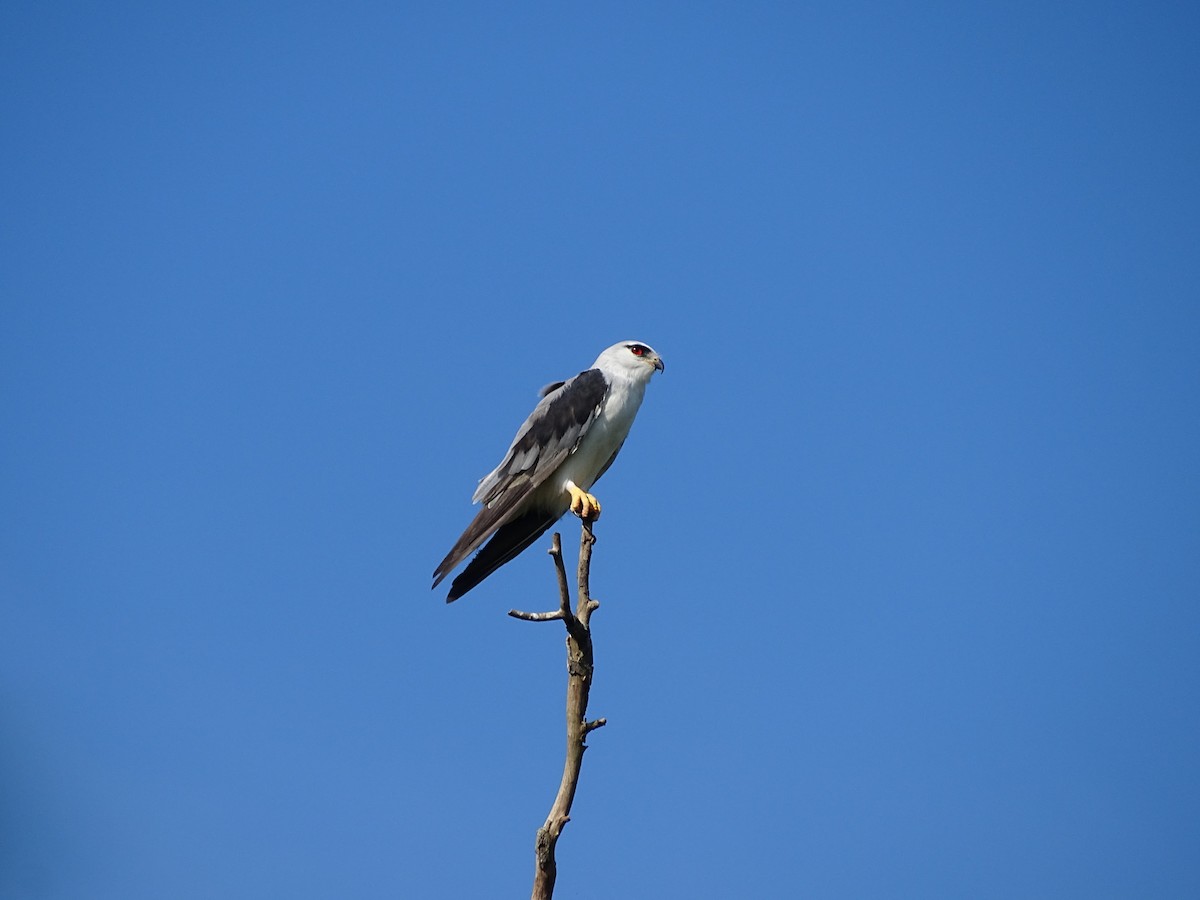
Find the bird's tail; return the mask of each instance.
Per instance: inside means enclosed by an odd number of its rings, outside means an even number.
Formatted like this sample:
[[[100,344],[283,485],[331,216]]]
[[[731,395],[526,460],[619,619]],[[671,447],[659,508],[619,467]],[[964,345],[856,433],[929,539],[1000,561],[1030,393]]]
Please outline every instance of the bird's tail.
[[[531,510],[502,526],[453,581],[446,602],[452,602],[465,594],[497,569],[517,556],[554,524],[558,516],[538,510]]]

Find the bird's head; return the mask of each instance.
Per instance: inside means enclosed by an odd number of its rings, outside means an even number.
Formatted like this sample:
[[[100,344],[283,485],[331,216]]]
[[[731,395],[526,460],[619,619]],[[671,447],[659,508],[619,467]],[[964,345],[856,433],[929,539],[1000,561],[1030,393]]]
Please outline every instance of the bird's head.
[[[648,381],[655,371],[661,372],[665,369],[663,361],[651,347],[639,341],[625,341],[607,348],[597,359],[595,367],[616,372],[620,372],[638,381]]]

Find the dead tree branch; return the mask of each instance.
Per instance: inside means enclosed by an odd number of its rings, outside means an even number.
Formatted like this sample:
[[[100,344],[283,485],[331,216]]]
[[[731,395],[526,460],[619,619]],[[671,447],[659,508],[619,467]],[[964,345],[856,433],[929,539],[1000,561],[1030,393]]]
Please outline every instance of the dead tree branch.
[[[562,554],[560,534],[554,533],[550,551],[557,573],[560,597],[560,609],[544,613],[526,613],[511,609],[509,615],[527,621],[546,621],[561,619],[566,626],[568,683],[566,710],[567,742],[563,774],[557,794],[543,826],[538,829],[535,842],[536,868],[531,900],[548,900],[552,897],[557,873],[555,855],[556,843],[569,817],[579,779],[586,736],[607,723],[604,718],[588,721],[586,715],[593,670],[593,655],[590,631],[590,615],[600,604],[591,598],[589,585],[591,553],[595,540],[590,522],[584,520],[581,533],[575,609],[571,610],[571,598]]]

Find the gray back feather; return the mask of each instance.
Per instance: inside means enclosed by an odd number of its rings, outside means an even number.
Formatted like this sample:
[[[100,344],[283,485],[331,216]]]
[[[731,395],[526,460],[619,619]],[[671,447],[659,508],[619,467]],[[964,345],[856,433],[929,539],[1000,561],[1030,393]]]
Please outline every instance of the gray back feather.
[[[516,494],[522,496],[535,489],[549,477],[576,448],[596,417],[608,390],[608,381],[598,369],[590,369],[562,383],[544,396],[518,431],[508,451],[498,467],[482,479],[473,497],[474,501],[493,507],[502,496]]]

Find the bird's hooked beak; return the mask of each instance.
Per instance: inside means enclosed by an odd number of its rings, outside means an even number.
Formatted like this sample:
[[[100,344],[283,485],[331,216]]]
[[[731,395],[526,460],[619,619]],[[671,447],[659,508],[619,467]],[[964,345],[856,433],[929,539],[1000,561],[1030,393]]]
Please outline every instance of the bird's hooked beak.
[[[660,372],[665,372],[665,366],[661,358],[657,354],[653,354],[647,361],[651,363],[654,369]]]

